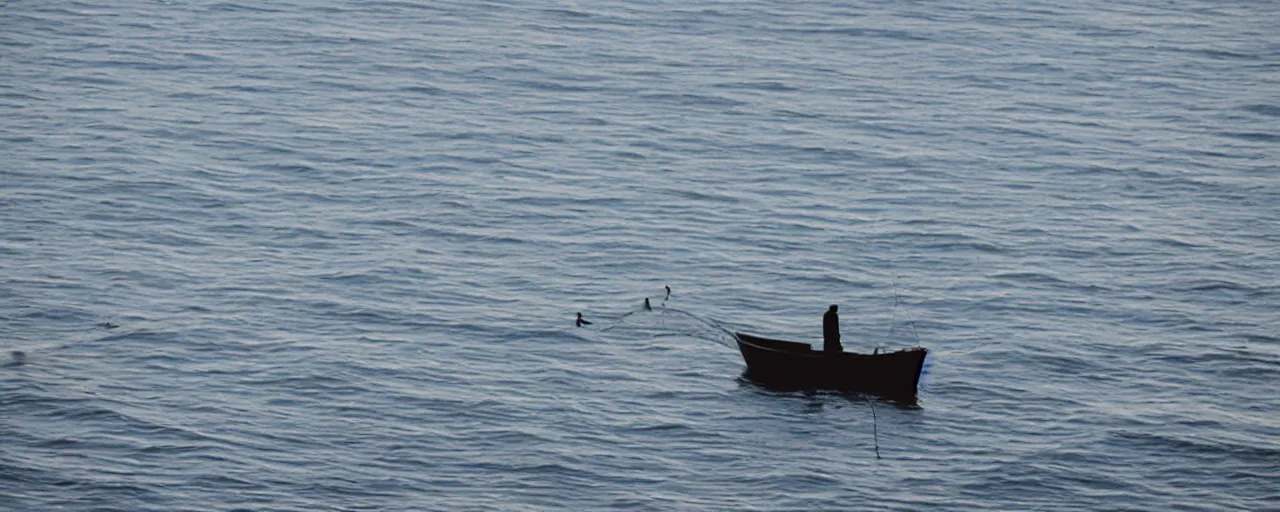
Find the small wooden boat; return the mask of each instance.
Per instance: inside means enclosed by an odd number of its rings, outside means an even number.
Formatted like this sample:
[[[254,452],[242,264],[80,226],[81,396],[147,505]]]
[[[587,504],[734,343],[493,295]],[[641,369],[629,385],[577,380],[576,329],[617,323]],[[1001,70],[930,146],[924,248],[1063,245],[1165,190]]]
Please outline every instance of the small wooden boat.
[[[892,398],[914,398],[926,355],[928,350],[919,347],[877,354],[862,354],[845,352],[833,354],[813,350],[810,344],[765,338],[743,333],[734,333],[740,350],[747,365],[747,377],[765,386],[791,390],[810,389],[869,393]]]

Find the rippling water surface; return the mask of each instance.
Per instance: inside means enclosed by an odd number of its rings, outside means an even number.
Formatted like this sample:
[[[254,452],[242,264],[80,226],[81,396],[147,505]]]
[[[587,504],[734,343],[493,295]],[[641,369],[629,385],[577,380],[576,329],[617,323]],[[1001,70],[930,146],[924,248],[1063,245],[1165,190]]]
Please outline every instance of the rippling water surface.
[[[682,2],[120,1],[6,2],[0,26],[0,510],[58,510],[1260,510],[1280,508],[1280,9],[1269,1],[973,2]],[[743,363],[722,328],[819,342],[821,313],[839,302],[847,349],[923,345],[933,351],[917,408],[849,396],[770,392],[742,379]],[[595,324],[575,329],[578,310]]]

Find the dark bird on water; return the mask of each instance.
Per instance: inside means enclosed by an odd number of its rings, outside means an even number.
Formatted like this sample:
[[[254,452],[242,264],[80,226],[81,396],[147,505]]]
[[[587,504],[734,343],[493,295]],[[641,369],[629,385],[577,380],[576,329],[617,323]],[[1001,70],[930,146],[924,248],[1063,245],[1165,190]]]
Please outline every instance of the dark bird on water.
[[[649,298],[646,297],[644,300],[644,306],[643,306],[646,311],[652,311],[652,307],[651,307]]]
[[[670,286],[664,285],[665,290],[666,292],[666,296],[664,297],[664,301],[670,298],[671,290]]]
[[[584,325],[591,325],[591,322],[584,319],[581,312],[578,312],[576,322],[575,322],[577,327],[581,327]]]

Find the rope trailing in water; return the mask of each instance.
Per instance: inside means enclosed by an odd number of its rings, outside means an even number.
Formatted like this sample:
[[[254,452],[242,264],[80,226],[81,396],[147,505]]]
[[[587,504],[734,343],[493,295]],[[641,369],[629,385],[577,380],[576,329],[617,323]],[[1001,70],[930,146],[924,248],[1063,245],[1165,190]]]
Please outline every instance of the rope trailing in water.
[[[863,399],[867,402],[871,409],[873,417],[873,436],[876,459],[881,459],[878,443],[878,421],[874,403],[869,398],[864,395]]]
[[[736,349],[734,332],[722,323],[713,319],[709,319],[685,310],[667,306],[667,302],[670,297],[670,289],[666,287],[666,295],[660,304],[653,306],[647,296],[641,306],[616,317],[606,317],[595,322],[597,331],[606,332],[625,325],[627,320],[634,315],[645,313],[659,313],[659,325],[667,326],[667,319],[669,314],[676,314],[689,319],[710,331],[700,330],[682,333],[695,338],[707,340],[726,347]],[[585,320],[583,325],[590,325],[593,323]]]

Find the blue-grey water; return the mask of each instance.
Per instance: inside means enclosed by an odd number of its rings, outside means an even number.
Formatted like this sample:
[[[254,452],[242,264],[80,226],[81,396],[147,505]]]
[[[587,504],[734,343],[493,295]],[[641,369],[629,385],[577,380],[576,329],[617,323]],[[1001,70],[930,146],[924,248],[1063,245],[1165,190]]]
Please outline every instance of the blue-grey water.
[[[652,1],[15,1],[0,10],[0,511],[823,510],[1278,510],[1280,499],[1280,4],[1270,1]],[[724,328],[820,343],[821,314],[830,303],[840,303],[847,350],[924,346],[932,350],[917,408],[838,395],[771,392],[742,379],[744,365]],[[577,311],[595,324],[575,329]]]

